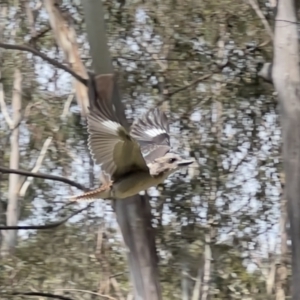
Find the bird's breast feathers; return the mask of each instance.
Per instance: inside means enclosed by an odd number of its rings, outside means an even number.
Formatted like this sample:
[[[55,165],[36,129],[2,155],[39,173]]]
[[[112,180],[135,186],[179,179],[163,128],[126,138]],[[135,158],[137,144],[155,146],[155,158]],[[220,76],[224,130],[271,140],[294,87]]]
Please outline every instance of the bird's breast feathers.
[[[137,172],[127,176],[116,182],[114,182],[113,189],[113,193],[115,198],[126,198],[137,194],[141,191],[147,190],[147,189],[151,187],[156,186],[164,181],[166,176],[165,174],[159,175],[161,176],[156,176],[154,177],[149,174],[149,172]]]

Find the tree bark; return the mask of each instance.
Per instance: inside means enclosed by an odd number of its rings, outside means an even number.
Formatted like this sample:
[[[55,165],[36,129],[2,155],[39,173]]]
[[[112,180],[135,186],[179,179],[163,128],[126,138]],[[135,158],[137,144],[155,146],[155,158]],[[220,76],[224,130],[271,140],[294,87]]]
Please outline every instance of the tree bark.
[[[293,0],[278,0],[277,13],[275,24],[274,47],[274,55],[272,75],[273,82],[279,98],[283,141],[283,161],[286,180],[285,191],[286,195],[292,244],[292,300],[299,299],[300,291],[300,193],[300,84],[299,53],[297,23],[295,4]]]
[[[5,4],[1,6],[0,11],[0,40],[1,40],[3,36],[3,32],[6,20],[8,10],[7,5],[5,5]],[[4,205],[5,204],[0,201],[0,225],[6,224],[5,223],[5,212]],[[0,149],[0,164],[3,164],[4,159],[5,149]],[[0,82],[0,102],[2,100],[4,101],[4,97],[3,86]],[[0,199],[1,201],[2,191],[2,184],[1,186],[2,179],[2,175],[0,172]],[[0,49],[0,67],[2,64],[3,60],[2,53],[2,49]],[[3,237],[3,232],[0,232],[0,250],[1,248]],[[1,82],[2,76],[1,71],[2,73],[1,67],[0,70],[0,80]],[[3,115],[2,109],[0,104],[0,110]],[[1,94],[1,89],[2,91],[2,95]],[[1,99],[1,97],[3,97],[3,99]]]
[[[10,166],[11,169],[19,169],[19,160],[20,156],[19,149],[19,126],[16,126],[19,122],[21,118],[21,92],[22,76],[20,70],[16,68],[14,75],[14,79],[12,99],[12,105],[13,115],[12,122],[14,129],[12,130],[11,139]],[[6,216],[6,220],[7,226],[16,226],[18,222],[19,214],[18,192],[19,182],[19,174],[9,174],[9,185],[8,204]],[[1,250],[2,256],[13,252],[17,244],[17,230],[14,230],[5,232],[4,239]]]
[[[280,264],[277,268],[276,276],[275,289],[275,294],[276,300],[286,300],[286,290],[288,270],[288,245],[287,243],[288,239],[287,224],[288,219],[287,204],[285,190],[285,177],[283,173],[281,173],[281,191],[282,197],[281,195],[280,222],[280,260]]]
[[[204,258],[203,277],[203,284],[201,294],[201,300],[205,300],[208,299],[209,292],[210,288],[211,272],[212,251],[211,248],[211,228],[209,228],[209,232],[205,234],[205,241]]]
[[[157,260],[154,235],[151,223],[151,208],[147,196],[142,196],[136,195],[136,196],[121,200],[115,201],[114,206],[117,219],[125,244],[128,249],[127,256],[132,281],[134,288],[135,299],[152,300],[161,299],[161,290],[158,275]],[[88,38],[90,45],[90,50],[93,61],[93,67],[96,75],[105,74],[113,74],[113,69],[105,32],[104,14],[102,1],[92,0],[83,0],[82,3],[84,10]],[[125,115],[117,85],[115,84],[112,101],[114,102],[118,115]]]
[[[79,55],[79,48],[76,39],[76,33],[72,26],[71,27],[68,21],[67,16],[63,16],[60,10],[56,0],[44,0],[44,4],[49,16],[49,21],[55,37],[57,43],[63,51],[65,58],[72,69],[74,71],[82,77],[87,79],[87,73],[84,64],[83,64]],[[81,83],[77,80],[75,78],[73,83],[75,88],[77,101],[81,111],[82,116],[86,116],[88,109],[88,97],[86,87]]]
[[[183,260],[186,257],[184,257],[182,262],[181,263],[181,299],[184,300],[189,300],[190,297],[189,296],[190,284],[188,276],[189,270],[188,262]],[[200,298],[196,299],[198,300]]]

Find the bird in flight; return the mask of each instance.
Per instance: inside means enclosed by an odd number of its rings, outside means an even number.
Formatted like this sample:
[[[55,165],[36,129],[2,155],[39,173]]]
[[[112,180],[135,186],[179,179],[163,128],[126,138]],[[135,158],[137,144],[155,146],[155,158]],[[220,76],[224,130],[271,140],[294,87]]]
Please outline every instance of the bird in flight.
[[[102,97],[101,101],[95,102],[90,101],[90,112],[87,118],[89,138],[88,141],[89,149],[96,164],[101,165],[101,175],[100,179],[103,184],[98,188],[90,191],[78,196],[71,197],[72,201],[81,200],[104,199],[123,199],[134,195],[151,187],[156,186],[164,181],[168,176],[176,171],[193,163],[194,159],[184,159],[180,155],[173,153],[170,145],[169,128],[168,120],[165,114],[158,108],[152,109],[133,122],[130,128],[126,120],[120,120],[117,115],[115,106],[109,97]]]

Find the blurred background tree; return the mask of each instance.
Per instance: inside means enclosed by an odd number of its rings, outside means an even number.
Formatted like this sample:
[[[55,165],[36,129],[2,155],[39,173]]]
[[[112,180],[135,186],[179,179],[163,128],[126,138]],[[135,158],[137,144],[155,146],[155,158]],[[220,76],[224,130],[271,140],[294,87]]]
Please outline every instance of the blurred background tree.
[[[272,22],[274,17],[271,3],[264,1],[247,3],[233,0],[223,1],[105,1],[107,31],[114,67],[117,72],[128,117],[132,118],[159,104],[168,112],[172,126],[172,142],[178,150],[196,157],[197,163],[184,172],[174,175],[161,187],[148,191],[153,215],[163,299],[279,299],[279,295],[289,296],[290,255],[285,231],[286,211],[282,190],[284,182],[281,164],[281,133],[278,120],[277,105],[272,86],[261,79],[258,74],[262,65],[272,57],[272,36],[265,25]],[[20,161],[12,167],[69,178],[91,189],[98,184],[99,168],[94,166],[88,153],[86,128],[81,117],[80,100],[84,96],[72,82],[72,76],[28,52],[0,49],[0,70],[3,93],[0,117],[0,166],[9,166],[14,148]],[[133,299],[125,256],[126,251],[110,203],[98,200],[90,208],[75,216],[59,227],[47,230],[19,230],[17,240],[13,233],[2,231],[1,246],[3,254],[0,263],[0,290],[4,292],[41,292],[62,295],[74,299]],[[11,179],[8,174],[0,174],[0,225],[40,225],[60,220],[86,204],[70,204],[63,198],[79,191],[61,182],[39,179],[27,179],[15,174],[12,190],[23,191],[16,194],[19,205],[14,222],[8,223]],[[17,0],[0,2],[0,38],[9,44],[28,45],[69,66],[79,62],[68,55],[51,28],[48,12],[42,2]],[[75,33],[80,59],[88,70],[92,66],[80,0],[55,1],[64,21],[70,37]],[[17,103],[13,101],[18,71],[22,75]],[[18,127],[19,133],[10,141],[14,126]],[[20,103],[20,115],[12,108]],[[4,255],[8,248],[11,255]],[[12,299],[6,295],[1,299]]]

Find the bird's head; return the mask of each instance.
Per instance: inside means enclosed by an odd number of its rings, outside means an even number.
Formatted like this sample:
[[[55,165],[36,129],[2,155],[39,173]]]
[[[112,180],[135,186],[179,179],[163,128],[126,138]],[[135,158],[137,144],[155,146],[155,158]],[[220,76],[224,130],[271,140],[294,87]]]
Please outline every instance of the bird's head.
[[[174,153],[167,153],[167,154],[161,157],[155,159],[155,160],[149,167],[151,176],[152,175],[158,175],[165,172],[172,173],[179,169],[187,166],[193,163],[195,159],[185,159],[178,155]]]

